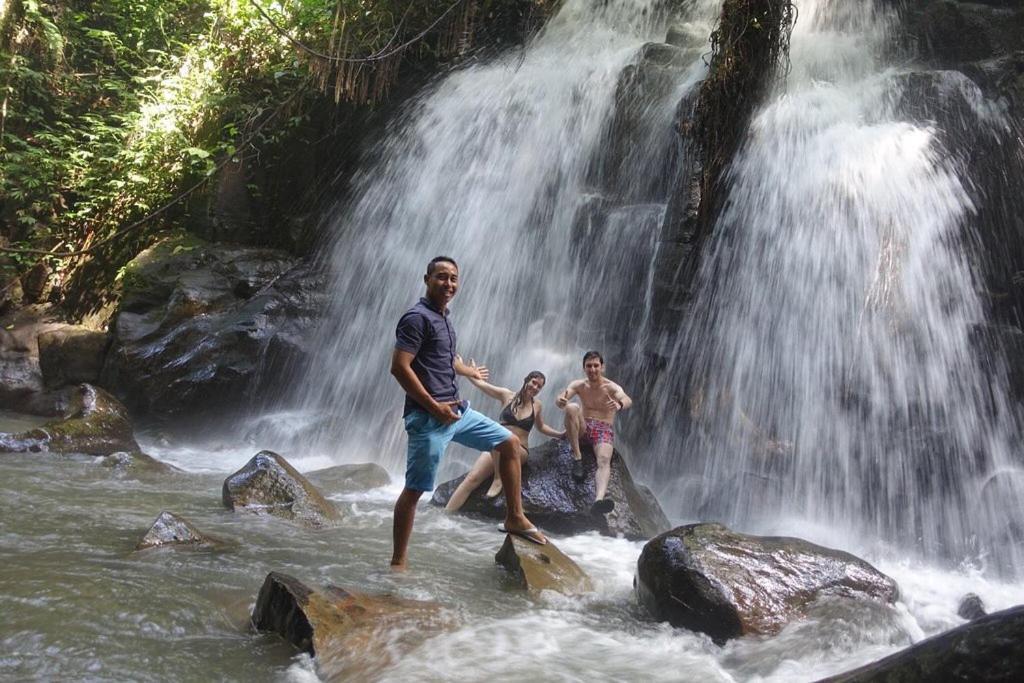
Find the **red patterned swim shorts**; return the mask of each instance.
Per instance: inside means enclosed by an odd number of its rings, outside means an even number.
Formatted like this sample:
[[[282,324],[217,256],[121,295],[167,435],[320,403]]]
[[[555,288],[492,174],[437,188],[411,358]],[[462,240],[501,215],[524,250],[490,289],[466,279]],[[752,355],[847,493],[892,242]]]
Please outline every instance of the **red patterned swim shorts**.
[[[614,442],[614,430],[612,424],[600,420],[589,418],[585,418],[586,431],[585,435],[592,445],[597,445],[603,443],[608,443],[610,444]]]

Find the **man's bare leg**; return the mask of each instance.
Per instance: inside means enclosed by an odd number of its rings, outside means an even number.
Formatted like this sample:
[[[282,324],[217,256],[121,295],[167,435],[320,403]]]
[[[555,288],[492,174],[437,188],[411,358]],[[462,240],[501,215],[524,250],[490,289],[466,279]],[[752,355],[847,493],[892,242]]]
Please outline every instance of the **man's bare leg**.
[[[570,403],[565,406],[564,426],[567,439],[572,450],[573,458],[578,461],[582,458],[579,441],[580,435],[583,431],[585,426],[581,407],[574,403]]]
[[[613,444],[605,442],[594,445],[594,450],[597,463],[597,467],[595,478],[596,500],[603,500],[606,494],[610,478],[610,465],[613,454]]]
[[[413,527],[416,510],[416,505],[423,492],[405,488],[397,499],[394,510],[393,533],[393,556],[391,560],[391,567],[396,570],[405,570],[407,563],[407,551]]]
[[[499,455],[499,468],[506,501],[506,509],[505,528],[512,532],[530,529],[535,527],[523,513],[521,495],[521,448],[519,439],[513,435],[509,439],[499,445],[496,450]],[[546,539],[538,530],[530,536],[541,543],[546,543]]]
[[[478,458],[469,472],[453,493],[444,510],[450,513],[458,511],[464,504],[473,491],[491,474],[493,467],[491,453],[482,453]]]

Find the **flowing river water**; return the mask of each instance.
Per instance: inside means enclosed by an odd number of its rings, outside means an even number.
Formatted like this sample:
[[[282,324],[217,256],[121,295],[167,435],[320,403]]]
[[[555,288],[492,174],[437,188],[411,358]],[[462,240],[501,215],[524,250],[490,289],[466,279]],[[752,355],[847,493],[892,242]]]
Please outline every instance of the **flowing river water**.
[[[707,41],[721,3],[697,0],[674,16],[657,0],[569,0],[526,50],[454,71],[413,102],[363,164],[352,202],[338,213],[330,259],[335,294],[312,374],[297,381],[294,409],[257,417],[213,438],[188,442],[155,432],[141,435],[143,450],[184,470],[176,475],[121,474],[84,459],[5,454],[0,500],[0,680],[317,680],[313,663],[276,637],[250,633],[247,617],[267,571],[282,571],[308,582],[438,601],[455,615],[456,628],[433,636],[385,670],[383,680],[561,680],[808,681],[860,665],[963,622],[955,613],[960,596],[975,591],[992,611],[1024,602],[1024,583],[985,570],[994,537],[978,537],[996,509],[1021,510],[1014,486],[1002,486],[990,507],[972,505],[993,472],[1013,471],[1014,418],[998,375],[984,375],[969,350],[967,327],[984,319],[961,232],[973,212],[968,178],[944,156],[935,128],[900,115],[901,71],[885,62],[894,19],[865,2],[804,1],[792,44],[792,72],[771,95],[733,169],[731,198],[708,246],[693,316],[665,335],[650,328],[652,271],[671,178],[679,159],[672,132],[677,104],[706,73]],[[598,346],[620,361],[642,346],[656,349],[670,361],[662,383],[626,389],[659,411],[660,432],[643,443],[624,443],[634,473],[651,484],[674,523],[719,518],[744,531],[791,534],[859,554],[898,581],[902,596],[894,608],[824,602],[774,638],[743,638],[720,648],[702,636],[652,622],[636,607],[631,585],[642,543],[587,534],[552,539],[592,577],[597,590],[583,598],[522,595],[502,583],[492,558],[503,537],[488,523],[421,506],[406,575],[389,573],[391,512],[404,456],[400,392],[386,372],[394,322],[421,293],[425,260],[447,252],[463,263],[463,289],[453,304],[463,352],[489,364],[496,382],[512,386],[535,366],[549,374],[546,403],[577,370],[582,350]],[[347,461],[380,463],[393,474],[392,486],[360,492],[329,492],[346,517],[339,527],[310,533],[275,519],[231,514],[220,503],[221,482],[262,447],[279,451],[302,472]],[[175,511],[229,544],[211,552],[133,551],[134,545],[162,509]],[[976,103],[977,125],[999,127],[999,117],[962,80],[945,83]],[[438,479],[460,474],[476,454],[453,447]],[[673,26],[679,43],[667,60],[642,46],[663,41]],[[3,431],[25,427],[25,417],[4,415]],[[478,393],[465,391],[479,409],[491,407]],[[918,466],[928,448],[934,465]]]

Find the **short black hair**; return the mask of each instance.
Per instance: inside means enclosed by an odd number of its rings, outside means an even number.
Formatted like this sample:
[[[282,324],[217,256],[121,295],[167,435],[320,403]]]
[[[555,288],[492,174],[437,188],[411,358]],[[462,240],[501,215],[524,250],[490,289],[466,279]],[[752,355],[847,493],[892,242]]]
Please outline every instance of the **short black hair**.
[[[602,365],[606,364],[600,351],[592,350],[585,353],[583,357],[583,365],[585,365],[587,361],[593,358],[597,358]]]
[[[427,265],[426,274],[431,275],[434,270],[437,263],[445,262],[450,263],[458,269],[459,267],[455,260],[449,256],[435,256]]]

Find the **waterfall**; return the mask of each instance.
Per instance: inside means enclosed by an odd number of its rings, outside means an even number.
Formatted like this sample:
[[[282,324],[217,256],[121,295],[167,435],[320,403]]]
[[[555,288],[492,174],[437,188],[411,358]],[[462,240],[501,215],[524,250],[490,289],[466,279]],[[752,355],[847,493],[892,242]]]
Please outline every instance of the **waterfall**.
[[[656,399],[676,402],[682,434],[661,433],[650,450],[662,459],[648,463],[657,481],[675,480],[661,496],[681,517],[715,519],[761,531],[812,529],[820,539],[851,548],[883,541],[934,556],[1017,562],[1022,506],[1018,484],[991,484],[992,475],[1017,463],[1018,415],[1008,399],[1004,372],[983,368],[971,336],[987,315],[975,267],[974,195],[964,162],[947,144],[960,131],[913,114],[923,108],[942,109],[944,98],[970,104],[964,128],[996,134],[1005,123],[965,77],[950,73],[913,74],[889,64],[897,18],[867,1],[800,1],[800,16],[791,44],[791,71],[753,121],[746,143],[731,167],[729,196],[703,255],[690,316],[661,341],[669,380]],[[920,97],[921,79],[931,87],[932,102]]]
[[[517,388],[528,371],[538,368],[548,374],[548,421],[559,424],[552,397],[571,377],[580,376],[583,351],[626,343],[620,331],[640,329],[650,304],[647,290],[653,246],[666,205],[674,153],[673,110],[685,91],[703,79],[708,37],[718,13],[719,0],[678,3],[661,0],[568,0],[526,49],[454,71],[411,103],[364,164],[354,183],[353,199],[333,224],[331,303],[310,374],[296,384],[305,413],[323,411],[302,448],[349,460],[374,460],[399,473],[404,462],[404,436],[399,418],[403,394],[388,372],[397,319],[423,294],[425,263],[436,254],[452,255],[461,265],[461,290],[451,306],[461,353],[489,366],[495,383]],[[672,27],[675,45],[661,44]],[[496,406],[477,404],[485,412],[496,414]],[[291,433],[280,439],[296,449]]]

